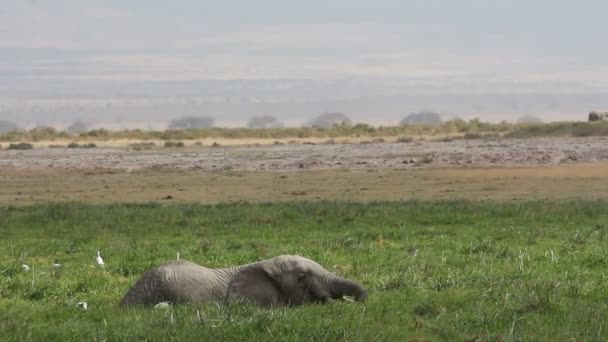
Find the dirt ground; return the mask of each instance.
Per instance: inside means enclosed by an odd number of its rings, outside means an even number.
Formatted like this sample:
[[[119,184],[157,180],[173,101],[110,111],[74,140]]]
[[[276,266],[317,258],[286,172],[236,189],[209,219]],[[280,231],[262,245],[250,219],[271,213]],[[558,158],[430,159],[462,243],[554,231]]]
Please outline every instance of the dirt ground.
[[[0,150],[0,204],[25,204],[50,201],[84,201],[97,203],[143,201],[198,201],[207,203],[241,201],[308,200],[352,200],[457,199],[463,198],[515,200],[571,198],[608,198],[608,138],[545,139],[459,140],[440,142],[422,141],[406,143],[350,143],[252,145],[217,147],[193,146],[182,149],[157,148],[141,151],[126,148],[58,149],[39,148],[27,151]]]

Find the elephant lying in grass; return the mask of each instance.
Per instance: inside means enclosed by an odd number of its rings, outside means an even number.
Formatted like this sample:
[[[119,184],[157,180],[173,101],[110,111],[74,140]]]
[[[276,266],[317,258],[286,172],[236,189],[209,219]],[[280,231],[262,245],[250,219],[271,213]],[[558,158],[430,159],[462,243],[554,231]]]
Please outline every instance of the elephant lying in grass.
[[[364,301],[368,293],[359,283],[339,277],[325,269],[316,262],[299,256],[283,255],[271,259],[229,268],[207,268],[188,261],[173,261],[153,268],[144,273],[122,300],[121,305],[125,306],[146,305],[154,305],[161,302],[179,302],[198,303],[210,301],[229,302],[244,299],[265,307],[321,302],[353,295],[356,301]]]

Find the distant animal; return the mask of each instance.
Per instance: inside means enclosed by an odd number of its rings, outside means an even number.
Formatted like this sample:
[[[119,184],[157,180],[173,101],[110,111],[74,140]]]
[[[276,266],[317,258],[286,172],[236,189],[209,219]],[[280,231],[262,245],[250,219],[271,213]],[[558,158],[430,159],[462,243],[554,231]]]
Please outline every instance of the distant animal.
[[[126,294],[121,302],[121,306],[155,305],[162,302],[176,303],[227,302],[245,300],[264,307],[269,307],[324,302],[350,295],[357,301],[364,301],[368,295],[366,289],[358,283],[338,276],[328,271],[316,262],[300,256],[282,255],[271,259],[243,265],[226,268],[208,268],[185,260],[169,262],[153,268],[144,273],[141,277]]]
[[[591,122],[595,121],[608,120],[608,112],[601,112],[593,111],[589,113],[588,120]]]
[[[104,266],[104,261],[100,254],[100,253],[99,249],[97,252],[96,263],[100,266]]]

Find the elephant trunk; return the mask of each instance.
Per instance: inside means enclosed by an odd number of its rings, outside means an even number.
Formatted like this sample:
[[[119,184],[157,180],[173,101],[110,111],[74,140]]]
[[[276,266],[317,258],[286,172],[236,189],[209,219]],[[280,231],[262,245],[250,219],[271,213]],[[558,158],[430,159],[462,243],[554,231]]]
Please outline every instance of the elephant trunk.
[[[367,297],[367,290],[363,286],[356,282],[351,280],[336,276],[332,274],[326,278],[326,281],[330,290],[332,298],[340,298],[344,296],[350,296],[354,297],[356,301],[360,302],[364,301]]]

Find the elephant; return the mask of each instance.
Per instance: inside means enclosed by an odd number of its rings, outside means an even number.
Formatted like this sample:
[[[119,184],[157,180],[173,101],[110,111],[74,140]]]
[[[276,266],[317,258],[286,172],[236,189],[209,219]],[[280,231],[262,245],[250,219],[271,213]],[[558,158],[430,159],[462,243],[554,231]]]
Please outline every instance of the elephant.
[[[215,302],[232,303],[244,300],[264,307],[293,306],[308,303],[322,303],[352,295],[357,302],[363,302],[367,296],[367,290],[357,282],[337,276],[310,259],[294,255],[282,255],[270,259],[243,265],[225,268],[207,268],[186,260],[176,260],[155,267],[145,272],[126,294],[120,304],[125,307],[154,305],[162,302],[199,304],[205,302]]]
[[[601,112],[593,111],[589,113],[588,120],[592,122],[595,121],[608,120],[608,112]]]

